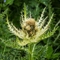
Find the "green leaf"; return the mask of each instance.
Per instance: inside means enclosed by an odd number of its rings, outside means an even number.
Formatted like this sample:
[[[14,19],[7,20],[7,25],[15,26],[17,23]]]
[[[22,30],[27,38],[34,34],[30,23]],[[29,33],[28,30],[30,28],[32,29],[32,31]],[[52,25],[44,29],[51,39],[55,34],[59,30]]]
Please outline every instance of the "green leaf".
[[[46,56],[44,56],[48,59],[50,59],[53,52],[53,48],[51,46],[47,46],[46,49]]]
[[[40,40],[42,40],[50,37],[57,31],[58,27],[55,28],[51,31],[49,31],[41,36],[40,35]]]
[[[40,0],[41,3],[47,6],[48,6],[49,2],[49,0]]]
[[[5,46],[17,49],[20,49],[20,46],[17,45],[15,40],[12,41],[11,39],[7,40],[5,40],[1,38],[0,39],[0,40]]]
[[[54,53],[52,56],[52,58],[56,58],[60,56],[60,53]]]
[[[6,5],[9,5],[7,4],[12,5],[14,0],[6,0]]]

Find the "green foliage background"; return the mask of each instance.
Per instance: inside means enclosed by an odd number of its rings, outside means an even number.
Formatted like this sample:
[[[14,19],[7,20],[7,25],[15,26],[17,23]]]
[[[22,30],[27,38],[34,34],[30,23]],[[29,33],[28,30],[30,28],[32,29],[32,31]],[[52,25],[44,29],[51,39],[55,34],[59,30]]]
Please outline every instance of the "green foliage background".
[[[15,48],[13,48],[5,46],[3,42],[6,41],[4,40],[11,42],[9,41],[14,42],[16,38],[17,37],[10,33],[10,31],[8,29],[6,22],[6,14],[8,14],[9,18],[10,21],[14,23],[14,25],[18,28],[20,28],[20,24],[19,24],[21,13],[20,13],[23,9],[24,2],[26,4],[28,9],[27,12],[29,13],[30,10],[32,13],[32,18],[33,16],[36,20],[38,16],[39,17],[41,13],[43,8],[46,7],[47,7],[46,12],[46,14],[50,17],[53,12],[54,14],[54,19],[52,21],[50,29],[52,30],[55,25],[60,19],[60,2],[59,4],[60,0],[6,0],[6,3],[5,0],[0,0],[0,60],[28,60],[27,57],[28,54],[23,50]],[[35,54],[34,58],[37,60],[59,60],[60,59],[60,25],[58,25],[59,27],[58,29],[52,37],[45,39],[37,44],[36,48],[35,49],[34,56]]]

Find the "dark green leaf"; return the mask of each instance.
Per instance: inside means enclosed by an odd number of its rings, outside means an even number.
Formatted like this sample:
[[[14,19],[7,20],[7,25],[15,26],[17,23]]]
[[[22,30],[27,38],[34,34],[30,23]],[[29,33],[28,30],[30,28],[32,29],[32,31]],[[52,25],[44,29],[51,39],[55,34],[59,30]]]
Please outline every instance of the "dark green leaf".
[[[6,0],[6,5],[9,5],[7,4],[12,5],[14,0]]]

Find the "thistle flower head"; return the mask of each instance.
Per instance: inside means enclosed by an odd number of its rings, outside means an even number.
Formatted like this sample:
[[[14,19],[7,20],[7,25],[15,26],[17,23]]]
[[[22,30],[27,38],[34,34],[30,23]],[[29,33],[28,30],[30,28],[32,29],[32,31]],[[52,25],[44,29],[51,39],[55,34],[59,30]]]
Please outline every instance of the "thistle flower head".
[[[38,21],[33,18],[30,17],[26,18],[26,13],[25,15],[22,15],[22,21],[21,25],[22,29],[17,29],[12,23],[10,24],[8,20],[8,19],[7,17],[7,22],[9,30],[15,35],[20,38],[22,39],[22,41],[18,39],[16,41],[18,45],[23,46],[24,46],[31,43],[36,43],[43,39],[51,36],[52,34],[53,36],[54,31],[53,33],[52,31],[50,35],[49,36],[47,31],[49,28],[50,24],[53,17],[53,14],[52,14],[50,19],[46,25],[44,26],[46,19],[47,21],[48,15],[45,19],[44,17],[44,13],[46,8],[44,8],[41,15],[39,20]],[[54,32],[55,31],[56,30],[55,28]],[[24,16],[24,19],[23,17]],[[46,34],[46,32],[47,32],[47,33]]]
[[[22,24],[22,30],[23,28],[24,32],[28,33],[29,38],[30,37],[36,34],[36,33],[38,26],[36,28],[36,23],[35,19],[31,18],[26,19],[24,22],[22,22],[21,26]]]

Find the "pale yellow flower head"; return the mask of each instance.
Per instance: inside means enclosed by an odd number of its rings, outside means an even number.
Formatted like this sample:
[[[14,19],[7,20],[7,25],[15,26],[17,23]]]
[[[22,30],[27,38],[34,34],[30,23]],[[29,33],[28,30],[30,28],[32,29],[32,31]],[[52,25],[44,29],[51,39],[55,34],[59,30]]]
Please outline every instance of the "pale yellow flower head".
[[[51,32],[47,32],[47,31],[49,28],[51,21],[53,17],[53,13],[51,16],[48,22],[47,23],[46,25],[45,23],[47,19],[48,17],[48,15],[45,19],[44,17],[44,13],[46,8],[44,8],[40,17],[38,20],[34,20],[36,19],[31,17],[26,17],[26,15],[27,14],[21,15],[25,17],[22,17],[22,18],[21,22],[22,20],[21,24],[20,22],[22,29],[17,29],[12,23],[10,24],[8,19],[7,17],[7,21],[8,27],[12,34],[13,33],[16,37],[17,35],[18,39],[16,39],[16,43],[21,46],[24,46],[28,44],[35,43],[39,42],[41,40],[51,36],[52,34],[53,36],[53,32],[54,33],[56,29],[55,29]],[[44,24],[45,24],[45,25],[44,26]],[[51,35],[48,35],[49,34]],[[20,39],[19,40],[19,38],[20,38]],[[23,40],[20,40],[21,39]]]

